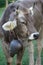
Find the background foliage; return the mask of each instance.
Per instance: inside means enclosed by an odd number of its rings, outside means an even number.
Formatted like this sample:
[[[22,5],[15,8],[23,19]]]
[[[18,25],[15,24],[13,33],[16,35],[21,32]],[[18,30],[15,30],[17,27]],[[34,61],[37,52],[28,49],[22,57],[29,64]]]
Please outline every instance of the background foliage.
[[[4,7],[6,3],[6,0],[0,0],[0,7]],[[8,0],[8,3],[11,3],[12,1],[12,0]],[[17,0],[14,0],[15,1]]]

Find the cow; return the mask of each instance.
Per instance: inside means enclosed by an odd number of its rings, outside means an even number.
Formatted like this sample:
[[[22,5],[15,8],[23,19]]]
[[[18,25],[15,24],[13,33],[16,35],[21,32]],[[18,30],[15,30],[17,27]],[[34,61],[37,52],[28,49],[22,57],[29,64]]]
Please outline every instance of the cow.
[[[42,12],[40,8],[42,7],[39,7],[39,3],[41,5],[40,1],[35,1],[36,0],[32,1],[26,0],[28,1],[24,0],[26,1],[22,0],[24,1],[17,1],[14,3],[9,4],[5,11],[1,20],[1,26],[3,34],[3,40],[2,47],[4,51],[7,61],[7,65],[11,65],[13,56],[16,54],[17,54],[17,65],[21,65],[21,62],[23,54],[25,47],[26,47],[30,44],[28,43],[31,42],[33,40],[35,40],[39,38],[39,41],[41,39],[42,29],[43,27],[42,22],[43,24],[42,19],[42,13],[40,12]],[[3,27],[7,24],[7,26],[10,22],[13,23],[14,23],[15,27],[11,30],[7,30]],[[36,5],[37,3],[38,2],[38,5]]]

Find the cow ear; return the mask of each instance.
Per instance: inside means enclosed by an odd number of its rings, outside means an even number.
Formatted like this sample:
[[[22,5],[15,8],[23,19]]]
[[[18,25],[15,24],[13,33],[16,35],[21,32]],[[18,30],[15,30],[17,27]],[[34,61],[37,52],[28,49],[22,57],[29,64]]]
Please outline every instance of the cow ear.
[[[28,13],[32,14],[31,15],[35,14],[33,12],[33,6],[27,9]]]
[[[17,25],[16,21],[15,20],[13,21],[9,21],[2,25],[3,30],[8,31],[13,30]]]

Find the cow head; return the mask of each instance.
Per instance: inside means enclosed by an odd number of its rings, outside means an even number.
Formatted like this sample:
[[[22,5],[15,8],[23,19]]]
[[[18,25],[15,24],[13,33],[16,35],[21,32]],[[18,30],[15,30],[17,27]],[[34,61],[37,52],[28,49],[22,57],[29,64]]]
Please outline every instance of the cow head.
[[[5,25],[2,26],[5,31],[11,31],[12,30],[13,32],[14,28],[17,34],[18,38],[23,39],[28,38],[28,40],[38,39],[39,35],[39,31],[38,33],[33,23],[33,19],[32,21],[31,17],[33,14],[32,8],[33,9],[32,7],[28,9],[23,7],[19,7],[21,8],[16,8],[15,12],[13,9],[13,12],[10,13],[9,21],[3,24]],[[31,12],[31,16],[30,14]],[[14,7],[13,6],[13,8],[14,8]],[[8,28],[7,29],[7,27],[8,27]]]
[[[29,9],[25,8],[26,7],[20,6],[18,7],[18,4],[17,7],[15,7],[16,5],[13,5],[13,6],[12,5],[8,7],[11,7],[9,8],[10,10],[8,10],[8,13],[9,13],[9,11],[10,11],[10,14],[9,14],[9,21],[8,22],[6,22],[2,26],[5,31],[12,31],[15,30],[15,31],[19,39],[25,39],[25,38],[28,38],[28,40],[33,40],[33,39],[37,39],[39,37],[39,32],[38,33],[34,25],[33,22],[32,22],[33,20],[31,19],[30,12],[31,11],[31,8],[29,8]],[[6,29],[6,25],[8,25],[7,27],[8,27],[8,29]],[[5,14],[5,15],[7,15]],[[30,9],[30,10],[29,9]],[[33,14],[32,14],[33,15]],[[11,27],[11,28],[10,27]],[[10,29],[9,29],[10,28]]]

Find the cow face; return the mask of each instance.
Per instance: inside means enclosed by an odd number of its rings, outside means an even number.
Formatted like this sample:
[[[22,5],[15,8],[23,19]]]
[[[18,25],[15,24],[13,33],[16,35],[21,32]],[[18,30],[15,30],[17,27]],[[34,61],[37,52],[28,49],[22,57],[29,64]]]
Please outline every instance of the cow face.
[[[18,11],[17,20],[16,18],[17,25],[16,29],[18,37],[24,39],[24,38],[28,38],[29,40],[38,39],[39,35],[39,31],[38,33],[36,29],[33,24],[33,23],[30,19],[29,14],[31,10],[31,16],[33,15],[33,11],[32,10],[33,10],[32,6],[31,8],[22,10],[18,10],[17,13]]]

